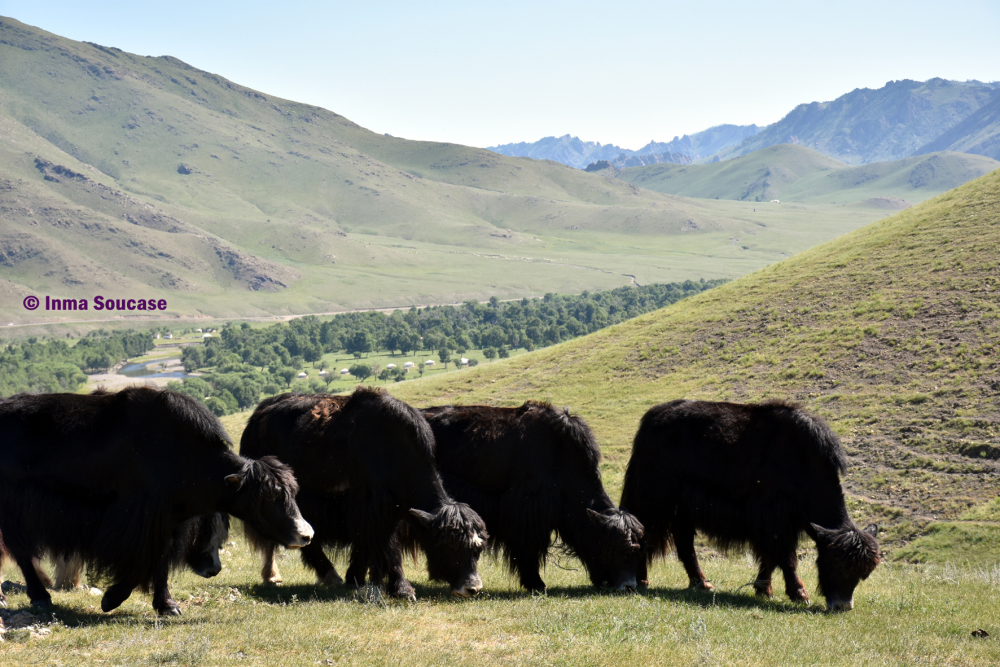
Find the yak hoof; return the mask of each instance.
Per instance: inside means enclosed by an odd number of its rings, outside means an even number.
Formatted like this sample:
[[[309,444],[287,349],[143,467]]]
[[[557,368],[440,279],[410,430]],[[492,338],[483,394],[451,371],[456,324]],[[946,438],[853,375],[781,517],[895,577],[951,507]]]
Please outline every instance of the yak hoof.
[[[789,597],[791,601],[795,602],[810,603],[810,598],[807,591],[801,587],[793,592],[789,592]]]
[[[52,598],[43,598],[35,600],[35,599],[29,601],[32,607],[42,611],[50,611],[54,608],[51,599]]]
[[[182,611],[179,604],[175,601],[171,599],[166,602],[163,607],[157,609],[157,613],[162,616],[182,616]]]
[[[415,590],[411,584],[408,581],[404,579],[394,585],[387,586],[386,592],[392,597],[416,601],[416,595]]]
[[[337,573],[335,569],[331,569],[326,575],[318,578],[317,583],[318,585],[333,586],[338,586],[343,584],[344,582],[343,578]]]
[[[770,585],[766,587],[755,587],[755,594],[762,597],[773,598],[773,589]]]
[[[119,607],[131,594],[131,589],[119,589],[117,585],[112,585],[105,593],[101,601],[101,607],[103,612],[109,612]]]

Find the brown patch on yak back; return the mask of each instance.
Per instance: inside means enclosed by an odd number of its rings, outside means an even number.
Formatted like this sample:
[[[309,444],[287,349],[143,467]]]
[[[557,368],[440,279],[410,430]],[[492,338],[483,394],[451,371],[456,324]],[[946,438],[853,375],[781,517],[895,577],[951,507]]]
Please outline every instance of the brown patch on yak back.
[[[315,402],[310,413],[315,423],[321,425],[325,425],[330,421],[342,410],[348,399],[346,396],[324,396],[315,400]]]

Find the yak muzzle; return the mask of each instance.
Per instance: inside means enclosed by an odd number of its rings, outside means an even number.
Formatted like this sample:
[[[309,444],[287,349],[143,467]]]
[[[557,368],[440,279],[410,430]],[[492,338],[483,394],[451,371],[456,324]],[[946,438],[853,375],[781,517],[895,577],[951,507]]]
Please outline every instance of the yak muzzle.
[[[284,546],[290,549],[297,549],[308,545],[311,541],[315,533],[310,524],[300,518],[296,523],[295,529],[297,533],[297,537]]]
[[[846,600],[828,600],[828,605],[827,610],[830,612],[844,612],[852,610],[854,605],[853,598]]]
[[[466,598],[477,596],[482,589],[482,582],[480,577],[476,576],[463,584],[453,588],[452,591],[452,596]]]

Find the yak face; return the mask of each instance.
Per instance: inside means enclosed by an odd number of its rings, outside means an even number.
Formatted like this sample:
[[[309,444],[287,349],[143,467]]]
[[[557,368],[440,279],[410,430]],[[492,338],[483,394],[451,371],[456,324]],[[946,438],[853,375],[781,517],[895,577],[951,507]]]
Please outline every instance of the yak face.
[[[593,585],[599,588],[605,586],[618,591],[634,591],[637,585],[636,578],[637,570],[643,558],[644,527],[630,512],[617,508],[611,508],[599,513],[588,508],[586,511],[589,527],[586,538],[587,546],[584,550],[577,550],[577,555],[587,568]]]
[[[309,544],[314,534],[313,528],[303,519],[295,500],[298,490],[298,485],[291,469],[273,456],[266,456],[259,459],[247,459],[239,473],[226,476],[225,480],[230,490],[230,513],[247,523],[260,535],[291,549],[300,548]]]
[[[820,592],[826,596],[828,611],[847,611],[853,609],[853,592],[860,581],[866,579],[874,570],[881,560],[879,546],[877,540],[878,527],[875,523],[867,526],[864,530],[860,530],[852,522],[851,525],[832,530],[811,523],[818,550],[817,564]]]
[[[220,553],[228,538],[229,528],[229,518],[227,514],[217,513],[212,515],[198,518],[198,524],[192,540],[185,547],[184,559],[186,564],[198,575],[206,578],[215,577],[222,569]]]
[[[464,503],[446,503],[434,514],[415,509],[410,510],[418,539],[427,556],[429,577],[433,580],[447,582],[452,588],[452,594],[458,597],[470,597],[479,593],[482,588],[482,582],[477,570],[479,557],[487,545],[488,537],[484,523],[477,513]]]

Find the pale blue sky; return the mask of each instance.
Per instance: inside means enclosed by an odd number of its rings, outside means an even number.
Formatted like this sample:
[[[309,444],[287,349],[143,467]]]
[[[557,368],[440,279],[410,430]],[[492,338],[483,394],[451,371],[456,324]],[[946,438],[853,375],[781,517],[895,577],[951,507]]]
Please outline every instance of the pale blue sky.
[[[370,129],[403,137],[484,146],[565,134],[635,149],[653,139],[663,141],[725,122],[768,124],[781,118],[798,103],[829,100],[858,87],[881,87],[887,80],[932,78],[1000,80],[1000,0],[905,1],[838,1],[678,2],[610,1],[476,3],[472,2],[248,2],[172,0],[167,2],[0,0],[0,14],[72,39],[90,41],[144,55],[169,55],[266,93],[328,108]]]

